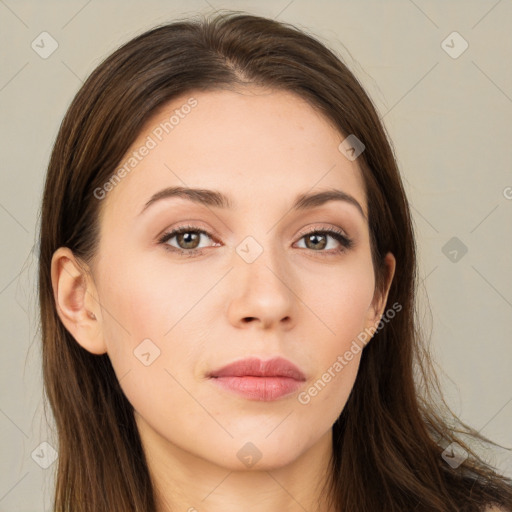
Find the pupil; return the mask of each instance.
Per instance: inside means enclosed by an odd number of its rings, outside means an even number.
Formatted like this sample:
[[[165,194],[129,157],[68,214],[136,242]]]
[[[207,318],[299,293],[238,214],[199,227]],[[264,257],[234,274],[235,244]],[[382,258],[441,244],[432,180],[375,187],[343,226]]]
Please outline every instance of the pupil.
[[[313,240],[313,248],[318,248],[319,246],[323,249],[325,246],[325,235],[320,235],[314,234],[312,235],[311,235],[307,238],[308,242],[312,242]],[[321,244],[315,243],[314,240],[316,240],[317,243],[319,238],[320,237],[324,238],[322,239],[324,240],[319,243]]]
[[[197,233],[186,232],[179,235],[179,239],[184,242],[185,248],[193,248],[197,247],[197,243],[199,239],[199,237]]]

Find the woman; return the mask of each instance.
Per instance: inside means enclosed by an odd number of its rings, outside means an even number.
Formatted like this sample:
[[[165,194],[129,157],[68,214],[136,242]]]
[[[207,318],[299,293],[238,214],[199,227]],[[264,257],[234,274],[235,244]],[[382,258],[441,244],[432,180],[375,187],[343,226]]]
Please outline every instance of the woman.
[[[176,22],[153,29],[122,46],[93,72],[70,105],[55,143],[47,175],[42,210],[39,278],[45,386],[58,428],[59,456],[55,500],[55,511],[168,511],[172,510],[445,511],[512,510],[512,482],[496,474],[459,438],[434,401],[435,379],[419,339],[414,313],[416,258],[410,212],[392,150],[371,100],[345,65],[320,42],[289,25],[246,14],[229,13],[205,20]],[[456,430],[482,440],[475,431],[463,425]]]

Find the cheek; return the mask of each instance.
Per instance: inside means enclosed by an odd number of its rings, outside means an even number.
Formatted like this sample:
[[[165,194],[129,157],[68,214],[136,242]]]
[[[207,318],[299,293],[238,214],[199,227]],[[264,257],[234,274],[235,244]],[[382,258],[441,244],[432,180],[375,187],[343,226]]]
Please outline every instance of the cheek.
[[[99,281],[103,284],[98,289],[103,309],[103,330],[107,344],[108,354],[122,389],[134,409],[143,417],[151,417],[157,424],[173,426],[172,413],[175,408],[186,410],[190,420],[199,424],[205,420],[198,409],[190,408],[190,398],[180,383],[186,382],[189,377],[190,339],[194,339],[190,332],[187,314],[209,286],[206,282],[200,289],[187,286],[183,274],[179,272],[179,267],[162,275],[161,269],[156,269],[150,265],[143,266],[140,258],[136,261],[125,255],[116,266],[102,267]]]
[[[332,340],[328,345],[339,350],[355,336],[356,336],[364,329],[373,297],[375,284],[372,265],[368,260],[355,260],[341,266],[335,271],[306,277],[303,286],[304,301],[311,309],[317,318],[319,325],[323,332],[322,338],[326,340]]]
[[[140,260],[138,263],[130,259],[129,255],[105,250],[107,256],[103,258],[98,266],[98,277],[97,287],[102,310],[102,328],[109,357],[122,385],[132,380],[135,372],[138,380],[146,381],[153,372],[140,373],[146,362],[157,361],[161,354],[163,335],[172,325],[167,321],[164,309],[166,305],[157,294],[155,277],[142,266]],[[153,363],[147,368],[153,368]]]
[[[109,267],[104,266],[100,281],[104,285],[99,290],[101,303],[107,311],[105,317],[105,328],[110,331],[110,340],[129,338],[133,344],[149,337],[160,343],[169,338],[169,334],[197,303],[214,281],[212,275],[212,283],[199,278],[197,273],[185,272],[182,266],[144,264],[143,258],[131,258],[125,255],[119,255],[119,264]],[[115,337],[120,333],[121,338]]]
[[[310,384],[299,398],[299,402],[317,414],[324,414],[329,425],[334,422],[343,409],[355,381],[364,344],[361,340],[367,341],[365,329],[370,307],[374,293],[374,282],[373,267],[370,260],[361,258],[339,267],[338,271],[322,278],[318,275],[306,283],[305,302],[310,305],[316,316],[309,324],[317,323],[316,334],[314,330],[310,331],[315,343],[311,355],[316,361],[315,367],[316,373]]]
[[[199,334],[203,329],[207,334],[212,327],[204,320],[213,316],[203,309],[210,304],[205,294],[219,281],[214,272],[207,268],[202,272],[188,270],[182,265],[172,265],[163,259],[163,263],[144,263],[142,256],[132,257],[127,252],[104,259],[104,261],[119,261],[117,265],[99,267],[98,289],[101,303],[104,307],[103,328],[108,354],[123,389],[136,409],[143,408],[149,400],[146,394],[152,390],[163,390],[162,401],[175,402],[181,393],[179,384],[189,380],[199,353],[204,342]]]

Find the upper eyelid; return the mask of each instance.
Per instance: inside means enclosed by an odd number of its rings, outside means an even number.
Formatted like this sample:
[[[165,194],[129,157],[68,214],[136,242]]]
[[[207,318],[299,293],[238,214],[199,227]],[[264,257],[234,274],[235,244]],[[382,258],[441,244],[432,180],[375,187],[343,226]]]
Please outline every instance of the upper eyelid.
[[[337,226],[324,227],[320,227],[314,226],[300,231],[299,234],[301,237],[313,232],[326,232],[328,233],[332,231],[336,232],[339,231],[347,238],[351,238],[351,237],[347,232],[346,230]]]
[[[157,236],[157,239],[160,239],[172,233],[176,234],[176,232],[183,231],[195,231],[200,232],[205,234],[211,238],[220,238],[216,231],[210,228],[201,227],[200,225],[188,224],[183,224],[172,228],[168,228],[163,230],[160,235]]]

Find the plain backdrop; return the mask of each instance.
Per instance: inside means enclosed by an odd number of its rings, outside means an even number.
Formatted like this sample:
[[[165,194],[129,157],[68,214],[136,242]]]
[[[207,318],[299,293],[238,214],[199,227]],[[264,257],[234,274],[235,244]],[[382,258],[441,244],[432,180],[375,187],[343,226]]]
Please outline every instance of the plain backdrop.
[[[419,254],[420,306],[424,316],[423,326],[430,339],[449,404],[461,418],[503,446],[512,447],[512,222],[512,32],[512,2],[507,0],[437,1],[428,0],[358,1],[265,0],[129,1],[28,1],[0,0],[0,103],[1,113],[0,234],[1,238],[0,299],[2,354],[0,361],[0,512],[49,511],[56,462],[45,469],[37,462],[37,454],[56,444],[52,433],[44,418],[37,308],[36,256],[40,202],[47,164],[56,134],[67,107],[84,80],[103,58],[123,42],[161,22],[218,9],[241,10],[291,23],[313,34],[336,51],[362,83],[374,101],[390,134],[413,212]],[[512,477],[512,453],[497,449],[492,459]],[[51,44],[59,46],[50,56]]]

